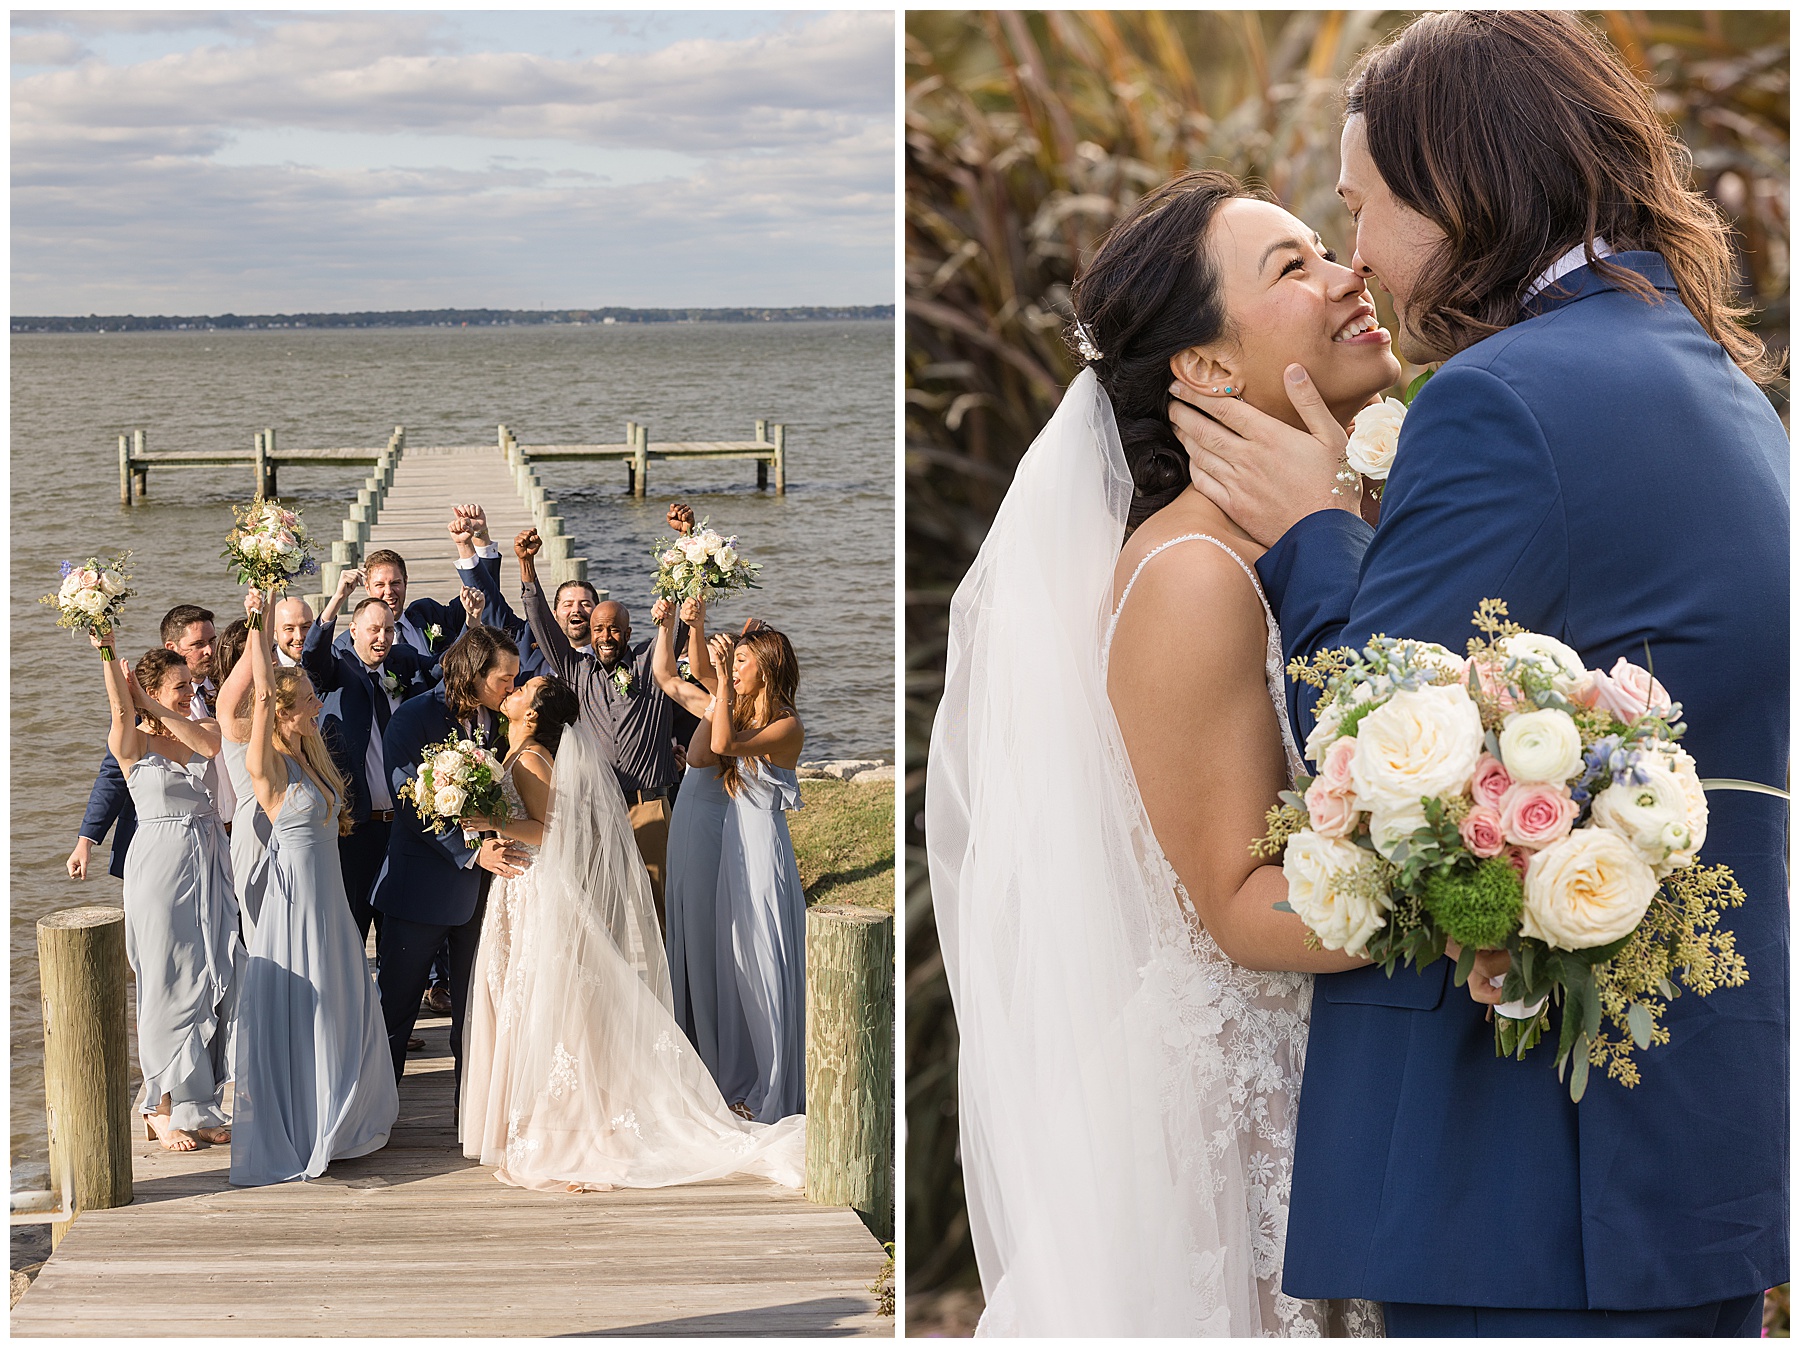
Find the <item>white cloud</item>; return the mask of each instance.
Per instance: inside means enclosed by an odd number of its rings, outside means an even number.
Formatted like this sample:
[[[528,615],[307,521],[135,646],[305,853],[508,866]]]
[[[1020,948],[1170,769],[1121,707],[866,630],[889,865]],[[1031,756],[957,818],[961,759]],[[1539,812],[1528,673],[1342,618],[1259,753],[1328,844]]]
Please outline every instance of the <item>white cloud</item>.
[[[652,50],[559,58],[522,50],[459,50],[437,15],[171,16],[128,16],[144,32],[184,32],[184,46],[126,65],[79,54],[120,32],[85,14],[57,24],[14,16],[14,66],[48,67],[15,77],[13,92],[13,312],[183,312],[461,305],[704,304],[882,302],[892,299],[893,16],[866,12],[800,16],[745,35],[683,37]]]

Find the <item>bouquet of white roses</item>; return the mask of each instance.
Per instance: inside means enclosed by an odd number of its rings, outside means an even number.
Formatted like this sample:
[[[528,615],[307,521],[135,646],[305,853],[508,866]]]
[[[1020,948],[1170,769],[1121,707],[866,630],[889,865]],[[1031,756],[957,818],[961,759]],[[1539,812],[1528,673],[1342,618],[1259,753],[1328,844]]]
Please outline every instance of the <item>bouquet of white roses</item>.
[[[65,561],[61,564],[62,583],[57,593],[41,597],[40,602],[57,606],[57,626],[96,634],[110,633],[122,613],[126,600],[137,593],[129,585],[131,552],[107,560],[91,557],[80,563]],[[110,645],[102,645],[102,657],[109,660],[114,657]]]
[[[313,553],[313,544],[298,513],[284,508],[277,502],[258,496],[246,507],[233,507],[235,526],[229,534],[222,554],[241,582],[267,592],[284,590],[296,575],[314,575],[319,569]],[[249,621],[252,627],[261,627],[261,614],[251,614]]]
[[[701,598],[711,601],[716,595],[738,589],[757,587],[760,565],[746,562],[739,556],[737,535],[721,536],[704,519],[687,534],[659,541],[654,550],[658,566],[653,588],[655,595],[678,604],[686,599]]]
[[[1318,770],[1269,813],[1270,831],[1252,847],[1263,856],[1285,849],[1288,902],[1324,947],[1367,956],[1391,973],[1400,961],[1422,968],[1459,943],[1456,983],[1464,983],[1479,949],[1507,949],[1512,957],[1495,1023],[1497,1052],[1523,1056],[1549,1026],[1551,1004],[1559,1006],[1558,1075],[1572,1062],[1571,1099],[1582,1098],[1591,1064],[1628,1087],[1640,1079],[1631,1053],[1670,1038],[1658,1020],[1680,984],[1699,995],[1747,981],[1746,966],[1718,915],[1745,899],[1728,868],[1696,865],[1709,814],[1694,760],[1680,746],[1680,708],[1649,671],[1621,658],[1610,671],[1588,670],[1565,644],[1508,622],[1503,602],[1487,599],[1479,608],[1467,659],[1431,643],[1376,636],[1361,653],[1338,649],[1290,665],[1290,675],[1321,690],[1316,724],[1305,749]]]
[[[502,824],[510,813],[500,784],[501,762],[478,741],[453,736],[424,748],[419,772],[399,789],[402,796],[409,800],[433,833],[442,835],[466,816],[480,815]],[[464,842],[473,847],[479,840],[474,830],[463,829]]]

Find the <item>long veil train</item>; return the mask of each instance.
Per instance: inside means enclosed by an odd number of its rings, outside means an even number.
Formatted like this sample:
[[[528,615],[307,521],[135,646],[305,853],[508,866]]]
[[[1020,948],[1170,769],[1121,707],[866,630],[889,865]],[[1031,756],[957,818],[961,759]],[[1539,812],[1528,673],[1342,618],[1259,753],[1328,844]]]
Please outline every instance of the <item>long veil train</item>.
[[[537,880],[521,906],[503,986],[496,1000],[496,1034],[507,1050],[495,1063],[507,1105],[504,1151],[485,1149],[480,1159],[505,1182],[538,1189],[562,1189],[568,1182],[649,1188],[751,1172],[790,1187],[804,1186],[804,1115],[762,1126],[732,1115],[703,1063],[673,1017],[666,954],[656,925],[649,880],[632,835],[622,794],[590,731],[578,722],[565,732],[556,755],[543,846],[530,872]]]

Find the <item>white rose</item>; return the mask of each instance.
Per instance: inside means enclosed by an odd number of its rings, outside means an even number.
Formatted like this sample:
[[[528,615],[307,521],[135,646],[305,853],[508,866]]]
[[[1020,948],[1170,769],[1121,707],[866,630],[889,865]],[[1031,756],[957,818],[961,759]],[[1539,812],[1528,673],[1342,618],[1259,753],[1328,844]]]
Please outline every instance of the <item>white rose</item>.
[[[704,545],[699,538],[691,535],[684,538],[678,545],[684,556],[690,564],[698,564],[704,561],[706,550]]]
[[[456,817],[461,815],[466,798],[466,793],[461,787],[450,784],[438,785],[433,798],[434,811],[443,817]]]
[[[1581,828],[1533,855],[1525,877],[1521,933],[1560,949],[1577,950],[1605,945],[1630,934],[1642,919],[1659,883],[1651,869],[1621,836],[1607,828]]]
[[[108,606],[109,600],[107,596],[97,589],[90,589],[82,592],[79,602],[81,609],[94,617],[98,617],[102,615]]]
[[[738,556],[730,546],[724,546],[715,555],[715,560],[721,569],[728,572],[738,563]]]
[[[1545,709],[1508,715],[1499,738],[1502,762],[1514,782],[1562,783],[1577,772],[1582,762],[1582,748],[1579,731],[1571,717],[1560,709]]]
[[[1356,414],[1346,451],[1349,464],[1360,473],[1374,480],[1385,480],[1390,472],[1402,424],[1407,410],[1404,404],[1393,398],[1385,398],[1380,402],[1366,407]]]
[[[463,739],[458,741],[456,748],[461,754],[465,755],[472,754],[478,747],[476,743],[471,739]]]
[[[122,593],[124,586],[123,580],[117,573],[107,569],[101,573],[99,584],[100,590],[109,597],[115,597]]]
[[[64,579],[59,589],[59,600],[66,602],[72,601],[82,588],[79,573],[72,573]]]
[[[1358,872],[1371,864],[1368,852],[1345,840],[1326,838],[1305,829],[1289,837],[1283,864],[1289,904],[1320,940],[1324,948],[1362,954],[1370,937],[1384,926],[1392,899],[1384,894],[1377,897],[1354,892],[1359,886],[1349,883]]]
[[[1663,764],[1646,756],[1639,764],[1646,781],[1637,785],[1616,781],[1593,799],[1592,822],[1619,834],[1651,868],[1663,868],[1673,854],[1691,849],[1687,798],[1676,775]]]
[[[452,750],[445,750],[436,754],[431,761],[431,766],[435,775],[439,777],[452,777],[461,765],[461,757]]]
[[[662,565],[671,567],[683,562],[683,554],[679,547],[670,547],[661,553],[659,560]]]
[[[1403,842],[1409,842],[1414,832],[1428,824],[1421,800],[1414,800],[1410,804],[1400,803],[1381,806],[1371,811],[1369,822],[1371,843],[1382,856],[1391,860],[1396,844]]]
[[[1466,790],[1484,743],[1479,712],[1465,689],[1456,685],[1431,685],[1418,689],[1395,692],[1386,703],[1363,717],[1357,729],[1358,749],[1353,771],[1355,791],[1360,802],[1372,812],[1418,810],[1422,797],[1450,797]]]
[[[1572,648],[1553,638],[1533,632],[1523,632],[1505,638],[1499,643],[1502,656],[1535,666],[1551,677],[1554,689],[1566,695],[1587,679],[1587,670],[1580,656]]]
[[[1686,808],[1686,821],[1689,837],[1687,845],[1671,852],[1658,876],[1693,864],[1707,837],[1709,822],[1709,810],[1705,792],[1698,777],[1695,759],[1677,745],[1667,742],[1657,742],[1654,749],[1681,789]]]
[[[726,544],[723,537],[713,530],[707,529],[699,536],[701,545],[705,552],[711,554],[715,553]]]

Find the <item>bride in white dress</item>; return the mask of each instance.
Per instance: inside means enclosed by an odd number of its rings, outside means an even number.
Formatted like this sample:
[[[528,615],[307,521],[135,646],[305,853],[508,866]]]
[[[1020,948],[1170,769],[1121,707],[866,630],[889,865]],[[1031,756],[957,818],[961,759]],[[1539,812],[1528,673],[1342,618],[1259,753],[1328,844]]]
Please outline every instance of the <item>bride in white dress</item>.
[[[1343,422],[1399,374],[1360,278],[1325,252],[1310,228],[1221,173],[1191,173],[1150,195],[1109,235],[1075,287],[1084,369],[1021,464],[986,541],[953,600],[945,691],[933,729],[925,822],[934,907],[959,1029],[961,1157],[972,1232],[987,1303],[978,1334],[1297,1336],[1380,1332],[1373,1306],[1296,1301],[1279,1291],[1298,1096],[1314,973],[1355,967],[1343,954],[1306,949],[1300,920],[1271,906],[1286,895],[1279,864],[1251,856],[1266,810],[1303,767],[1285,711],[1280,639],[1252,566],[1263,550],[1190,484],[1188,462],[1165,419],[1170,381],[1243,398],[1268,414],[1298,420],[1282,389],[1286,365],[1299,361]],[[1340,504],[1358,508],[1353,481]]]
[[[614,774],[579,719],[575,693],[559,680],[539,677],[516,689],[502,706],[511,739],[503,785],[511,815],[499,830],[533,852],[533,864],[516,880],[497,880],[490,892],[470,988],[459,1126],[464,1153],[491,1167],[503,1183],[544,1190],[592,1191],[620,1187],[660,1187],[747,1172],[796,1189],[804,1184],[804,1116],[759,1125],[734,1115],[673,1016],[667,960],[656,923],[649,882]]]

